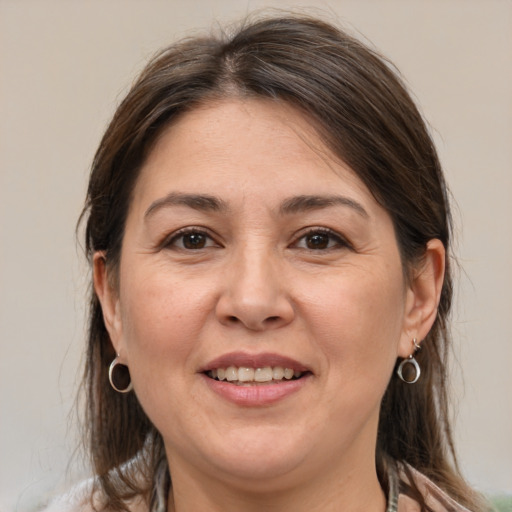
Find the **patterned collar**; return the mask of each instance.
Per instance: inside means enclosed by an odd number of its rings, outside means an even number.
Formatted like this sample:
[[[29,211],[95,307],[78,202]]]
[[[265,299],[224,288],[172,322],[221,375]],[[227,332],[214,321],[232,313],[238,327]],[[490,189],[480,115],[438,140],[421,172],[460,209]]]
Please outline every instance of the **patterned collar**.
[[[387,507],[386,512],[398,512],[399,487],[399,478],[396,466],[397,465],[393,463],[388,465],[388,486],[389,486]]]

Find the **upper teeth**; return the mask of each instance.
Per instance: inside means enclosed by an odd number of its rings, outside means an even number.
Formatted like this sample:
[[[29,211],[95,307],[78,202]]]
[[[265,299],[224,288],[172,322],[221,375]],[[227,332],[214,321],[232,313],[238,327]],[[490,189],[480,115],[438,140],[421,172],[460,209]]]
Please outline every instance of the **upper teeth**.
[[[268,382],[274,380],[282,380],[283,378],[289,380],[295,377],[300,377],[303,373],[289,368],[284,368],[280,366],[272,367],[269,366],[260,368],[241,367],[229,366],[230,367],[214,369],[208,372],[209,376],[215,379],[221,380],[245,382]]]

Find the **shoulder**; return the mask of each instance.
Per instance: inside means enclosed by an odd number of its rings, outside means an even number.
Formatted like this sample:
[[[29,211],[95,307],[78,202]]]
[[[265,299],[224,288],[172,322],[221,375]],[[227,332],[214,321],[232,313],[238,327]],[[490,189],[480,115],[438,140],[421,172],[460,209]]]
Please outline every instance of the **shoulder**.
[[[94,479],[91,478],[76,485],[67,492],[55,498],[44,508],[39,512],[109,512],[104,507],[104,500],[102,495],[98,492],[94,492]],[[138,499],[137,498],[126,504],[131,512],[148,512],[148,506],[142,498]]]
[[[78,484],[65,493],[53,499],[41,512],[94,512],[94,500],[92,499],[93,479],[88,479]]]
[[[425,502],[432,512],[470,512],[468,509],[458,503],[449,496],[428,478],[418,471],[410,466],[407,466],[408,471],[401,470],[399,476],[401,480],[407,484],[411,483],[410,479],[412,478],[415,484],[425,500]],[[420,512],[420,506],[416,501],[404,494],[400,494],[398,500],[398,512]]]

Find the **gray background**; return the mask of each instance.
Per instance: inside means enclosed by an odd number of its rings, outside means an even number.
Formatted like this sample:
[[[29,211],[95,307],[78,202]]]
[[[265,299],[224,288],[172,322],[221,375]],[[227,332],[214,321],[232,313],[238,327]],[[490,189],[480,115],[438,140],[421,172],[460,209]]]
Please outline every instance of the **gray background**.
[[[75,243],[74,228],[82,204],[89,165],[105,124],[137,72],[155,50],[194,29],[209,27],[215,21],[233,20],[257,8],[310,5],[314,2],[218,0],[214,1],[102,0],[0,0],[0,512],[32,510],[52,493],[85,474],[79,456],[72,457],[79,439],[72,409],[81,371],[80,365],[84,336],[84,297],[87,286],[87,268]],[[512,72],[512,1],[506,0],[334,0],[315,2],[316,10],[370,41],[396,63],[406,77],[433,131],[456,203],[457,249],[461,264],[454,327],[458,363],[454,365],[454,398],[457,403],[456,434],[463,471],[472,483],[484,491],[512,491],[512,342],[510,327],[512,312]]]

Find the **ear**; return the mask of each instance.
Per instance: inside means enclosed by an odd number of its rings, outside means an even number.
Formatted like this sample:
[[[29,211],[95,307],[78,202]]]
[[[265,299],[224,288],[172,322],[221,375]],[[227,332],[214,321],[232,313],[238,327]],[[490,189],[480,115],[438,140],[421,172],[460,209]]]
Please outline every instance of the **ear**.
[[[109,278],[104,251],[96,251],[93,256],[93,278],[94,288],[101,305],[104,322],[112,343],[117,354],[120,354],[122,347],[122,325],[120,312],[118,292],[114,288],[111,277]]]
[[[399,347],[399,356],[403,358],[407,357],[414,352],[413,339],[416,338],[420,342],[427,336],[436,318],[444,279],[446,255],[443,243],[437,239],[432,239],[427,244],[425,253],[417,267],[413,269],[412,275],[406,293],[406,306],[403,329]]]

